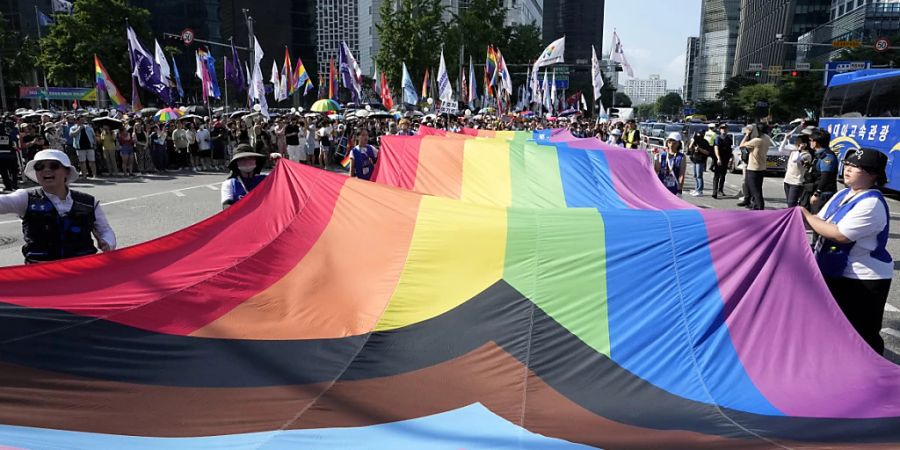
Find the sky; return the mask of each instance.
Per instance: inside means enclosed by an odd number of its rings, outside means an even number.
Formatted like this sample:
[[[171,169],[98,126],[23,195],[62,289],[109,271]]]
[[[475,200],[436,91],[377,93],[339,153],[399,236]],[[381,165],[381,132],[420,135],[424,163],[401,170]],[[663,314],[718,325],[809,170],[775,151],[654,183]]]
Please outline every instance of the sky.
[[[647,78],[652,74],[658,74],[667,81],[667,89],[683,88],[687,40],[688,36],[698,36],[700,23],[701,0],[605,0],[605,7],[603,53],[607,54],[611,47],[613,31],[617,32],[623,45],[626,58],[634,70],[635,78]],[[629,78],[625,74],[620,72],[620,84]]]

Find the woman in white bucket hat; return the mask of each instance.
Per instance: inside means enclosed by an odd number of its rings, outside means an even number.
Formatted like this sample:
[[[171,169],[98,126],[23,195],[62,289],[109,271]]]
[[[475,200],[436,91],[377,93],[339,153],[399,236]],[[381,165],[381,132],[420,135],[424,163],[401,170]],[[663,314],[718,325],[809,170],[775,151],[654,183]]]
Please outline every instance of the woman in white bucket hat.
[[[18,190],[10,194],[0,196],[0,214],[15,214],[22,218],[24,238],[23,252],[26,263],[37,263],[93,254],[98,250],[109,251],[116,247],[116,238],[98,201],[88,194],[69,189],[69,185],[80,176],[63,150],[41,150],[25,166],[24,175],[38,184],[37,188]],[[96,238],[96,247],[92,236]]]

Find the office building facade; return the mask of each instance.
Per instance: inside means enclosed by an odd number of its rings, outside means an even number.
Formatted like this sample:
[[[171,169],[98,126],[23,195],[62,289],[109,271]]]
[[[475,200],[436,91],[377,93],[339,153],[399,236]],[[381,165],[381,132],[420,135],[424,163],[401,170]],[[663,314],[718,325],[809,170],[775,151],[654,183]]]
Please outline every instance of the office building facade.
[[[739,31],[739,20],[741,12],[741,0],[703,0],[701,8],[701,26],[698,44],[698,51],[693,78],[692,94],[695,100],[715,100],[717,95],[724,87],[727,80],[731,77]]]
[[[798,42],[805,43],[829,43],[835,41],[860,41],[869,45],[880,37],[889,37],[900,33],[900,0],[831,0],[831,5],[828,22],[804,34],[798,38]],[[798,46],[797,61],[811,63],[822,63],[839,56],[839,51],[831,48],[820,46]]]
[[[685,74],[684,79],[684,84],[682,90],[683,99],[686,101],[694,101],[694,89],[693,85],[695,81],[694,75],[696,68],[696,64],[699,53],[700,43],[699,37],[688,37],[686,49]]]
[[[779,66],[788,69],[795,67],[797,56],[797,47],[782,42],[795,42],[803,34],[827,22],[831,2],[819,0],[743,0],[741,7],[741,25],[732,75],[746,74],[751,64],[762,64],[764,68]],[[768,74],[764,70],[760,81],[765,82],[770,81]]]
[[[587,67],[591,65],[592,46],[596,48],[598,57],[602,54],[604,13],[605,0],[543,0],[543,24],[542,37],[545,45],[565,35],[566,39],[565,59],[566,63]],[[579,91],[586,93],[591,93],[591,75],[589,69],[570,73],[568,92],[573,93]]]
[[[629,96],[633,105],[651,104],[656,102],[658,98],[662,97],[668,93],[667,82],[658,75],[650,75],[648,79],[630,79],[625,81],[624,86],[624,93]]]
[[[355,58],[360,54],[360,27],[359,0],[316,0],[317,38],[317,48],[316,57],[319,74],[327,74],[329,69],[329,60],[333,58],[337,66],[341,43],[345,41]]]

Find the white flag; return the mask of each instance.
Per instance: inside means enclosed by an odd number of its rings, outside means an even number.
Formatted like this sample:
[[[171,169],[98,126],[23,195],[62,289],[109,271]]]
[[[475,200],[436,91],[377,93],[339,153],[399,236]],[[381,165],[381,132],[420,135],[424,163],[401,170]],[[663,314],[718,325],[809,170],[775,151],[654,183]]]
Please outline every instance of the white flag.
[[[254,58],[256,63],[258,63],[262,60],[264,53],[257,39],[254,34],[253,38],[254,44]]]
[[[65,0],[51,0],[52,7],[52,11],[55,13],[64,12],[71,15],[73,6],[72,2]]]
[[[551,105],[551,110],[555,110],[556,109],[557,101],[557,90],[555,80],[555,70],[552,75],[552,78],[550,92]]]
[[[601,91],[604,83],[600,66],[600,62],[597,56],[595,48],[592,45],[592,80],[594,96],[594,100],[597,101],[601,98]]]
[[[549,44],[535,63],[533,68],[538,68],[558,63],[564,63],[565,36]]]
[[[276,101],[280,101],[281,95],[281,80],[277,65],[277,61],[273,61],[272,72],[269,80],[273,85],[273,96]]]
[[[411,79],[411,77],[404,62],[402,65],[402,79],[403,103],[413,105],[417,104],[419,101],[418,95],[416,88]]]
[[[443,51],[441,51],[438,75],[438,87],[439,99],[444,102],[453,102],[453,95],[452,88],[446,68]]]
[[[552,99],[550,93],[550,89],[547,71],[546,68],[543,77],[542,96],[543,104],[548,113],[551,109],[552,105]]]
[[[586,100],[583,93],[581,95],[581,101],[582,109],[586,111],[588,110]]]
[[[157,41],[155,39],[155,63],[159,66],[160,74],[161,81],[165,83],[170,86],[172,85],[171,78],[171,74],[167,59],[164,54],[162,49]]]
[[[618,34],[614,31],[613,38],[613,50],[611,53],[611,59],[621,64],[625,70],[629,77],[634,77],[633,71],[624,54],[624,49]]]

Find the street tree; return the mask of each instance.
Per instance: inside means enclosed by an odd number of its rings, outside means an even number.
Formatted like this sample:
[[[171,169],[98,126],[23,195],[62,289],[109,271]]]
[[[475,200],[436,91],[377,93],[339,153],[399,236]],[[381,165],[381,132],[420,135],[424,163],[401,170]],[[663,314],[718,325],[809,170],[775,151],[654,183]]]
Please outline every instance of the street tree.
[[[615,92],[615,107],[632,107],[632,101],[628,95],[622,92]]]
[[[737,96],[737,102],[746,114],[751,117],[761,118],[769,115],[778,99],[778,88],[771,84],[756,84],[745,86],[740,89]]]
[[[656,110],[659,114],[672,115],[676,115],[680,114],[684,105],[684,101],[680,95],[676,93],[669,93],[657,99],[655,106],[656,106]]]
[[[38,41],[14,31],[9,27],[5,17],[0,13],[0,55],[3,71],[5,85],[11,86],[32,85],[37,82],[34,69],[39,52]]]
[[[93,81],[93,54],[98,55],[112,78],[122,86],[129,77],[129,59],[127,54],[126,21],[143,40],[145,46],[150,40],[149,12],[145,9],[133,7],[125,0],[80,0],[75,2],[72,15],[59,14],[55,16],[56,24],[51,26],[48,34],[40,40],[41,51],[37,63],[47,71],[48,78],[55,84],[85,85]]]
[[[822,82],[821,74],[817,73],[801,73],[796,77],[792,77],[785,79],[779,88],[777,102],[781,110],[783,110],[786,119],[809,117],[814,117],[821,106],[824,95],[825,88]]]
[[[741,115],[744,110],[739,101],[738,96],[743,87],[759,84],[756,79],[741,75],[729,78],[726,82],[724,88],[715,97],[721,101],[725,115],[729,117],[736,117]]]
[[[437,68],[440,50],[446,34],[446,27],[442,19],[443,7],[440,0],[400,0],[382,2],[380,10],[381,23],[376,25],[381,44],[375,59],[380,70],[384,71],[392,86],[400,86],[402,71],[401,63],[405,63],[414,80],[420,80],[427,68],[431,73]]]
[[[642,119],[646,119],[655,118],[657,115],[657,104],[645,104],[639,105],[635,107],[635,117]]]

